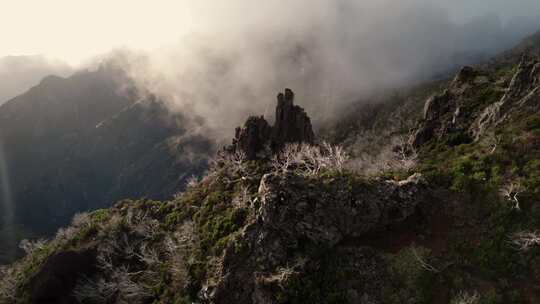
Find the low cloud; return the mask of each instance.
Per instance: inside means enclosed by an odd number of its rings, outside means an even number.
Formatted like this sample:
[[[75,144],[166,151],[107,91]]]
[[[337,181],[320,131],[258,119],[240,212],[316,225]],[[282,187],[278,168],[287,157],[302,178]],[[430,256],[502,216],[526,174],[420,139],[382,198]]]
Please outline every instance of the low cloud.
[[[192,15],[199,17],[191,23],[193,29],[176,43],[152,52],[116,51],[110,56],[126,67],[140,86],[160,96],[173,110],[204,118],[204,131],[217,139],[230,138],[233,129],[252,113],[272,117],[275,95],[286,86],[297,92],[297,102],[306,108],[316,123],[333,115],[335,110],[354,100],[378,90],[405,85],[443,75],[460,65],[478,61],[510,47],[526,35],[540,28],[538,18],[526,18],[492,12],[461,22],[456,21],[446,3],[442,1],[411,0],[399,1],[381,0],[351,1],[296,0],[285,3],[273,0],[261,2],[239,0],[226,2],[202,1],[190,5]]]
[[[49,59],[43,56],[9,56],[0,58],[0,105],[12,98],[24,92],[33,86],[37,85],[43,77],[50,75],[66,76],[73,72],[71,67],[61,61]]]

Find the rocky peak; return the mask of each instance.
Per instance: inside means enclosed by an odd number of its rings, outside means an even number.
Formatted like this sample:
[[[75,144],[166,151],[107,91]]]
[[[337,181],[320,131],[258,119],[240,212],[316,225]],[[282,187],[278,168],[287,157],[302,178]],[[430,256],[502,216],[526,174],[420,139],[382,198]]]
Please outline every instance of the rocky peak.
[[[248,159],[256,159],[258,152],[263,151],[268,144],[268,141],[272,133],[272,128],[264,118],[263,116],[257,117],[256,115],[248,118],[243,127],[237,127],[235,131],[235,137],[233,140],[233,146],[235,151],[238,150],[243,151]]]
[[[238,126],[232,146],[227,150],[236,151],[241,151],[246,154],[248,159],[253,160],[261,157],[261,152],[269,149],[274,153],[280,150],[286,143],[299,142],[313,143],[315,138],[310,119],[303,108],[294,104],[294,95],[293,91],[286,88],[284,93],[279,93],[277,97],[277,101],[275,122],[274,126],[270,126],[263,116],[253,116],[248,119],[242,128]]]
[[[277,95],[278,103],[276,109],[276,113],[273,137],[273,149],[280,149],[285,143],[292,142],[305,142],[312,143],[315,138],[312,128],[311,121],[309,117],[301,106],[294,105],[294,93],[289,89],[285,89],[285,94],[281,93]]]

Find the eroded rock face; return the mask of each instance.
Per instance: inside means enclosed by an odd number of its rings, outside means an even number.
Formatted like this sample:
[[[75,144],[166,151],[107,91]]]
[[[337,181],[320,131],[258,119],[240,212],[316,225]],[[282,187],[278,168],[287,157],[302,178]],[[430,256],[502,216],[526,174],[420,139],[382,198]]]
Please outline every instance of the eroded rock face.
[[[283,178],[272,175],[267,175],[262,178],[259,194],[262,198],[262,206],[260,212],[260,217],[268,229],[281,230],[283,235],[287,235],[291,238],[307,239],[316,244],[323,244],[327,246],[333,246],[339,243],[344,237],[358,237],[372,230],[401,221],[413,214],[419,201],[418,193],[424,183],[415,176],[400,184],[392,181],[381,181],[376,186],[359,183],[354,191],[347,191],[340,185],[332,185],[328,191],[320,191],[316,189],[316,185],[306,184],[299,177]]]
[[[523,56],[522,60],[518,67],[517,71],[511,81],[506,93],[501,100],[486,108],[474,125],[473,132],[476,138],[482,135],[486,129],[490,126],[498,124],[506,119],[512,112],[516,112],[525,107],[529,110],[536,111],[540,109],[540,63],[536,60],[532,60],[525,56]]]
[[[289,89],[285,89],[285,93],[280,93],[277,98],[278,102],[276,108],[276,121],[272,128],[263,117],[249,117],[243,127],[237,128],[233,144],[228,150],[244,152],[249,160],[260,158],[259,153],[268,148],[275,152],[279,151],[286,143],[299,142],[313,143],[315,138],[310,119],[302,107],[294,105],[294,93]]]
[[[476,121],[483,116],[482,112],[487,108],[496,103],[504,93],[505,87],[501,87],[492,76],[488,72],[471,67],[464,67],[460,71],[449,85],[448,88],[441,93],[430,98],[425,103],[423,119],[410,140],[410,144],[416,148],[421,146],[433,139],[439,139],[443,138],[450,139],[449,145],[457,145],[470,142],[474,140],[476,132],[475,131]]]
[[[418,210],[419,206],[429,201],[425,183],[419,174],[401,182],[387,181],[352,181],[352,187],[344,180],[340,179],[315,182],[295,175],[283,176],[268,174],[261,180],[259,191],[261,206],[253,223],[246,226],[239,238],[226,249],[217,284],[206,287],[207,292],[206,296],[209,303],[278,303],[277,295],[281,292],[285,292],[291,276],[301,276],[323,270],[317,268],[321,261],[317,255],[305,255],[307,248],[335,255],[338,251],[343,265],[335,266],[350,269],[354,264],[356,283],[349,286],[343,286],[351,298],[343,303],[357,303],[361,297],[377,300],[381,297],[380,290],[374,284],[383,279],[386,272],[384,261],[369,248],[363,247],[350,248],[339,246],[346,239],[357,238],[407,219]],[[301,260],[292,273],[284,273],[283,269],[295,264],[297,260]],[[234,244],[242,244],[242,251]]]

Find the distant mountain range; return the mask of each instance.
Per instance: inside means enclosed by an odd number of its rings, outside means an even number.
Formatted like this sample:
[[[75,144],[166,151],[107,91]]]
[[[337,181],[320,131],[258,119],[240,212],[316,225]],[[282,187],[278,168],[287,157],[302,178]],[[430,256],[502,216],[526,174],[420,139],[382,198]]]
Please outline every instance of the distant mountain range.
[[[3,143],[15,210],[15,224],[26,231],[40,235],[52,233],[59,227],[66,225],[71,217],[77,212],[107,207],[117,200],[130,197],[167,198],[183,187],[187,179],[194,174],[199,174],[205,169],[207,156],[213,147],[207,139],[189,134],[184,126],[185,119],[179,114],[172,114],[153,96],[140,99],[122,71],[109,66],[103,66],[95,71],[79,72],[68,78],[53,76],[45,77],[38,85],[0,106],[0,139]]]
[[[10,99],[18,95],[23,93],[31,87],[36,85],[46,76],[50,75],[67,76],[73,73],[73,69],[68,64],[58,60],[51,60],[43,56],[37,55],[33,56],[9,56],[0,58],[0,105]]]

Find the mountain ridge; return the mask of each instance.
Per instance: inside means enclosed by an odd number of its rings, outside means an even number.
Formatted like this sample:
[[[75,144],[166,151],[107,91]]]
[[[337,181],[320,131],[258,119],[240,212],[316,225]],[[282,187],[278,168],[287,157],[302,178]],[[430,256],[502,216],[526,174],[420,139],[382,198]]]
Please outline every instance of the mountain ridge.
[[[2,271],[3,275],[0,302],[11,303],[236,303],[240,304],[297,303],[537,303],[540,298],[540,249],[537,232],[540,228],[540,126],[537,63],[520,54],[516,58],[491,66],[464,67],[454,78],[442,83],[428,84],[402,99],[378,109],[376,117],[356,117],[361,121],[343,120],[342,128],[324,136],[351,145],[343,147],[326,143],[320,138],[287,138],[280,149],[263,153],[271,131],[264,118],[252,117],[236,131],[235,142],[262,143],[254,151],[255,158],[248,158],[251,145],[219,150],[206,176],[190,183],[185,191],[165,202],[145,199],[120,201],[111,208],[78,215],[49,242],[26,243],[27,256]],[[372,149],[379,167],[372,175],[357,169],[365,161],[355,150]],[[496,120],[475,134],[473,126],[504,100],[510,100]],[[366,129],[375,136],[401,139],[363,147],[355,147]],[[413,118],[402,116],[417,111]],[[292,126],[296,121],[286,120],[285,124]]]
[[[10,164],[9,174],[16,213],[15,222],[26,230],[33,231],[39,235],[48,234],[65,225],[76,212],[105,207],[122,198],[143,196],[163,199],[169,197],[182,188],[189,176],[203,172],[206,166],[205,151],[212,151],[212,145],[207,139],[186,135],[187,130],[183,126],[185,119],[179,114],[173,114],[159,101],[153,97],[142,100],[121,70],[104,66],[96,70],[78,73],[68,78],[49,76],[27,92],[0,106],[0,138],[4,144],[6,162]],[[169,179],[153,177],[147,179],[139,177],[148,166],[149,162],[163,163],[162,159],[167,159],[169,163],[158,165],[166,172],[170,171]],[[169,139],[181,137],[185,149],[190,147],[202,156],[189,159],[182,156],[182,150]]]

